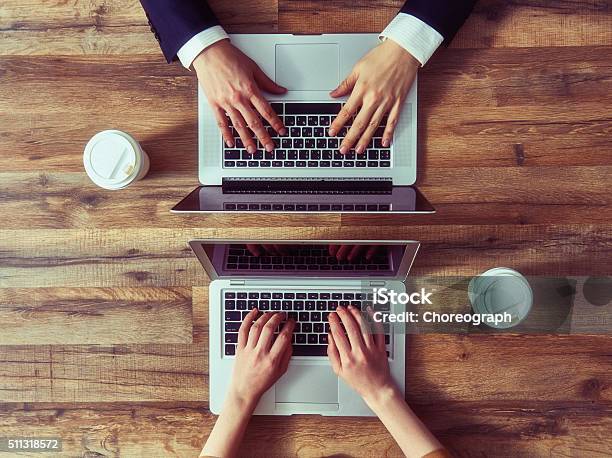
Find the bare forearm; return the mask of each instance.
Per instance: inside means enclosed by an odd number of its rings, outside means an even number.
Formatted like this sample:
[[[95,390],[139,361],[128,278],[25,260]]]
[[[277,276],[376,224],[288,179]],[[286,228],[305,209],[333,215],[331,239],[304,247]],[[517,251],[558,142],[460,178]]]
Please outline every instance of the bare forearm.
[[[422,457],[432,452],[443,448],[439,442],[413,412],[403,398],[399,390],[389,388],[377,393],[371,398],[365,400],[370,407],[377,415],[401,448],[404,454],[408,457]]]
[[[199,457],[235,457],[256,404],[255,402],[241,399],[230,392],[227,397],[221,412]]]

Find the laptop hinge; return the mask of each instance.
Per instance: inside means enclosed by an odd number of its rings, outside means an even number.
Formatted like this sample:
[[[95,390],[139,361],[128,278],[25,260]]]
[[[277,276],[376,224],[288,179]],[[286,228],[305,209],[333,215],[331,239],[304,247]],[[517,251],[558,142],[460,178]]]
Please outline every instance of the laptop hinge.
[[[370,286],[373,287],[383,286],[387,283],[384,281],[376,280],[378,281],[370,281]]]
[[[393,189],[392,179],[383,177],[379,178],[367,178],[335,179],[331,178],[323,179],[305,179],[267,178],[263,179],[247,178],[223,178],[222,187],[224,194],[324,194],[391,194]]]
[[[245,280],[237,280],[234,279],[230,280],[230,285],[245,285]]]

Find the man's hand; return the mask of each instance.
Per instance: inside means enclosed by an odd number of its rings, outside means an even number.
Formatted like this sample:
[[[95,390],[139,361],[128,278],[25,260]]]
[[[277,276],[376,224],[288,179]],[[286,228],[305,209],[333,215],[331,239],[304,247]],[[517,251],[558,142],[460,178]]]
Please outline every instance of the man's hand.
[[[235,147],[235,141],[230,129],[227,114],[231,120],[232,125],[236,129],[245,148],[251,154],[256,151],[256,143],[252,137],[253,132],[268,152],[274,150],[274,144],[259,115],[263,117],[275,131],[282,135],[286,135],[286,129],[280,119],[262,94],[261,90],[275,94],[283,94],[287,89],[278,85],[259,68],[256,63],[231,44],[230,40],[222,40],[205,49],[193,62],[199,81],[215,113],[218,125],[228,147]]]
[[[329,315],[330,331],[328,338],[328,347],[327,351],[334,372],[363,397],[368,404],[380,394],[397,391],[390,373],[385,346],[383,329],[381,323],[376,323],[375,333],[370,332],[368,324],[358,309],[352,306],[346,307],[338,306],[336,312]]]
[[[329,131],[330,135],[336,135],[354,117],[352,124],[340,147],[340,152],[346,155],[353,146],[359,155],[367,148],[376,129],[380,126],[385,115],[389,114],[382,142],[384,147],[389,147],[397,124],[402,107],[409,90],[413,83],[420,63],[403,48],[388,38],[372,50],[357,63],[350,74],[330,95],[335,98],[351,94],[345,105],[331,125]]]
[[[275,337],[274,333],[285,317],[285,313],[265,313],[258,318],[258,310],[253,308],[245,318],[239,330],[236,358],[229,393],[237,399],[247,404],[255,405],[266,390],[270,388],[287,370],[292,353],[292,335],[295,323],[291,318],[284,325],[280,333]]]

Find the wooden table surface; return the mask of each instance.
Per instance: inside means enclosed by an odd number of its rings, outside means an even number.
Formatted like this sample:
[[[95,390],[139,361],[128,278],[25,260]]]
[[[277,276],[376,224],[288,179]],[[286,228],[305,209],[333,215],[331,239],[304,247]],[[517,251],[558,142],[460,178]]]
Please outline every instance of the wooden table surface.
[[[193,237],[258,238],[412,238],[424,242],[413,272],[417,275],[471,275],[501,264],[531,275],[611,275],[612,269],[612,8],[608,0],[543,2],[482,0],[449,49],[440,50],[421,72],[419,91],[419,186],[439,211],[433,216],[176,216],[168,210],[197,184],[196,79],[178,64],[166,65],[137,1],[4,0],[0,14],[0,436],[62,436],[65,456],[151,457],[196,456],[215,419],[208,410],[207,277],[186,244]],[[428,334],[409,338],[407,357],[407,399],[446,446],[458,456],[609,456],[612,451],[612,338],[605,336]],[[377,419],[298,417],[253,418],[242,451],[244,456],[399,456],[400,450]],[[403,1],[214,1],[212,6],[230,32],[378,32],[395,15]],[[139,139],[153,160],[149,177],[128,189],[110,193],[90,183],[82,167],[82,148],[93,133],[108,128],[124,129]]]

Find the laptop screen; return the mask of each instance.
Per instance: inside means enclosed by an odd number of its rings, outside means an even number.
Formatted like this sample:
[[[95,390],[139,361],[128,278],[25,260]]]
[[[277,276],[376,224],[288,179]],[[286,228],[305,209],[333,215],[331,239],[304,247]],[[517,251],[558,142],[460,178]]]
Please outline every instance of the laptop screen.
[[[327,278],[379,277],[390,278],[401,276],[403,270],[407,272],[418,248],[417,242],[317,242],[294,241],[286,242],[216,242],[194,241],[190,244],[207,269],[211,268],[216,276],[222,278],[251,277],[278,277],[289,276]]]
[[[204,186],[196,189],[174,207],[173,212],[231,212],[235,213],[246,212],[272,213],[276,212],[287,213],[325,213],[329,212],[356,213],[433,213],[434,209],[416,188],[410,187],[393,187],[383,192],[348,192],[328,191],[316,193],[310,192],[293,193],[282,190],[267,192],[242,193],[225,190],[220,186]]]

